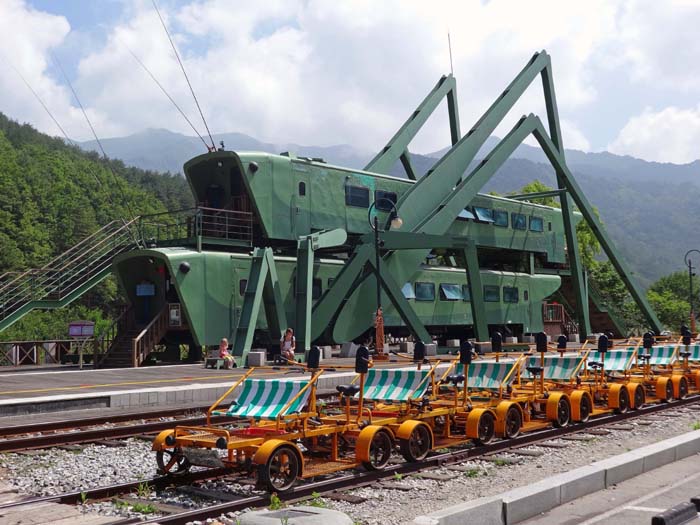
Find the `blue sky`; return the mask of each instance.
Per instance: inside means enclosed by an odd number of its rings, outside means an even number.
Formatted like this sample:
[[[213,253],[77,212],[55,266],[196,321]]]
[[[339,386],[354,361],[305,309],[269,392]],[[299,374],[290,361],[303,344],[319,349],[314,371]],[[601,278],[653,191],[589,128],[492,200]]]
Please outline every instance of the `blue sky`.
[[[688,162],[700,157],[695,145],[700,141],[700,78],[695,70],[700,60],[700,40],[695,37],[700,22],[700,4],[689,0],[608,2],[601,0],[579,3],[542,0],[536,2],[439,0],[430,4],[417,0],[370,1],[270,0],[265,2],[217,0],[163,0],[159,2],[212,128],[218,132],[238,131],[269,142],[325,145],[345,143],[367,151],[379,149],[449,67],[446,33],[451,32],[463,129],[471,125],[536,51],[545,48],[552,56],[565,145],[588,151],[606,150],[658,161]],[[149,0],[3,0],[0,6],[0,57],[22,72],[75,139],[87,139],[89,134],[67,87],[50,60],[52,52],[59,58],[102,136],[121,136],[154,127],[192,134],[187,125],[129,55],[127,45],[143,60],[198,126],[194,105]],[[58,131],[19,79],[9,75],[0,80],[0,111],[54,135]],[[411,148],[424,153],[442,148],[448,140],[445,112],[440,112]],[[533,86],[496,133],[504,135],[522,113],[543,113],[541,87]]]

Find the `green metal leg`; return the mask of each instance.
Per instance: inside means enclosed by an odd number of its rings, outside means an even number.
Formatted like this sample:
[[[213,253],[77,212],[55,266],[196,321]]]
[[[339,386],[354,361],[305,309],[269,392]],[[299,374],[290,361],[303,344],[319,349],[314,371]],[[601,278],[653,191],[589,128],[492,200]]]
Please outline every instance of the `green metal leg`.
[[[470,241],[469,245],[464,251],[464,258],[466,262],[466,267],[468,286],[470,293],[471,304],[475,334],[478,341],[488,341],[489,337],[486,315],[483,299],[483,288],[479,269],[479,265],[476,246],[474,242]]]
[[[296,328],[297,348],[303,348],[305,352],[310,349],[312,338],[311,331],[313,274],[314,254],[311,240],[307,237],[298,241],[296,277]]]

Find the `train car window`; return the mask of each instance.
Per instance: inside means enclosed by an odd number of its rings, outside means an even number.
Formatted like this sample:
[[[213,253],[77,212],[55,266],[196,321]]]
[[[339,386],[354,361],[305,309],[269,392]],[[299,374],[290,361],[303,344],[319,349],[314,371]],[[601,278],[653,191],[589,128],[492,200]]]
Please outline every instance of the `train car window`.
[[[524,301],[528,301],[529,299],[529,293],[526,289],[525,291],[524,289],[523,296]]]
[[[435,283],[415,282],[415,295],[417,301],[435,301]]]
[[[365,187],[346,185],[345,188],[345,201],[348,206],[367,208],[369,207],[369,189]]]
[[[522,230],[527,230],[527,218],[524,214],[516,213],[511,213],[511,222],[513,229]]]
[[[320,298],[322,294],[322,280],[320,279],[313,279],[312,286],[312,300],[316,300]]]
[[[552,231],[552,223],[550,222],[548,222],[548,231]]]
[[[471,295],[470,290],[468,285],[462,285],[462,300],[466,302],[470,302],[471,300]]]
[[[392,204],[395,205],[397,201],[397,195],[395,192],[391,192],[380,190],[376,190],[375,195],[376,209],[383,211],[391,211],[393,207]]]
[[[530,219],[529,227],[530,231],[537,232],[543,232],[544,230],[544,222],[543,218],[534,216],[531,216]]]
[[[299,182],[298,187],[298,192],[299,196],[305,196],[306,194],[306,187],[305,182],[301,181],[303,182]]]
[[[404,284],[402,288],[402,292],[404,296],[404,298],[409,299],[416,299],[416,295],[415,295],[413,287],[411,283],[409,282],[408,282]]]
[[[494,221],[494,225],[502,227],[508,227],[509,222],[508,217],[508,212],[503,210],[494,210],[494,216],[493,214]]]
[[[462,294],[459,284],[454,284],[440,283],[440,301],[457,301],[462,298]]]
[[[243,296],[244,295],[247,284],[247,279],[242,279],[240,280],[239,281],[239,295]]]
[[[458,214],[457,219],[466,220],[475,220],[476,218],[474,214],[469,210],[465,208]]]
[[[507,287],[503,286],[503,303],[519,303],[519,291],[517,287]]]
[[[474,210],[476,217],[479,222],[490,223],[494,223],[493,210],[494,209],[482,207],[476,207],[475,205]]]
[[[483,294],[485,302],[500,302],[500,287],[493,285],[483,285]]]

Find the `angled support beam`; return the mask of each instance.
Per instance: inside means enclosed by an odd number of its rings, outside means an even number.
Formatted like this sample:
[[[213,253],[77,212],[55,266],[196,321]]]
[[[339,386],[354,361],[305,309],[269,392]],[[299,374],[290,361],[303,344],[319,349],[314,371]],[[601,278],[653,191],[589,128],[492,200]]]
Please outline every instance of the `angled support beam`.
[[[429,344],[432,340],[427,330],[420,320],[415,312],[404,296],[400,288],[390,273],[383,267],[381,267],[379,273],[380,282],[390,301],[399,314],[402,319],[406,324],[409,330],[416,340]],[[374,258],[370,258],[369,263],[376,275],[377,269],[374,263]]]
[[[417,180],[416,174],[411,162],[410,155],[407,148],[400,157],[401,162],[408,178],[409,179],[414,181]]]
[[[452,113],[456,110],[456,82],[452,74],[440,78],[437,84],[409,118],[390,140],[380,153],[373,158],[363,170],[387,175],[393,166],[406,150],[411,141],[422,127],[441,101],[446,95],[451,94],[452,103],[448,97],[448,109],[451,115],[450,120],[453,139],[456,131],[458,135],[458,116],[452,117]],[[456,124],[453,126],[453,119]]]
[[[565,234],[567,244],[569,265],[571,270],[573,289],[577,306],[577,315],[579,327],[579,334],[582,340],[591,332],[588,297],[579,250],[573,215],[573,206],[569,195],[565,193],[560,200]],[[560,125],[552,72],[552,68],[548,67],[543,71],[541,76],[547,113],[550,139],[560,158],[562,164],[565,165],[565,156]],[[560,167],[553,163],[556,175],[558,188],[562,191],[566,186],[566,178]]]
[[[263,301],[269,332],[275,334],[281,334],[284,329],[288,326],[287,323],[286,313],[276,266],[274,260],[272,249],[266,249],[265,254],[267,273],[263,290]]]
[[[578,184],[561,157],[555,145],[549,137],[541,125],[534,132],[535,137],[555,169],[560,172],[571,196],[593,231],[602,248],[622,279],[630,293],[651,327],[658,333],[662,331],[663,327],[647,300],[643,292],[636,283],[631,272],[622,259],[618,258],[612,242],[595,215],[591,206]]]
[[[470,292],[470,297],[475,335],[478,341],[489,341],[488,326],[483,298],[483,286],[481,280],[477,251],[475,243],[470,241],[468,247],[463,250],[464,258],[466,262],[466,267],[468,288]]]

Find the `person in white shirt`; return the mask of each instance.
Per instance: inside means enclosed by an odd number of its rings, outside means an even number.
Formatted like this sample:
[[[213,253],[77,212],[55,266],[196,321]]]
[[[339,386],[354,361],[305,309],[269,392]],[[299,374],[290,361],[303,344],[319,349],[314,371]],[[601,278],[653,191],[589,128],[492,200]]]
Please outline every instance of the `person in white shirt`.
[[[287,328],[280,340],[280,346],[281,356],[285,359],[289,361],[294,361],[296,345],[295,337],[294,337],[292,328]]]

